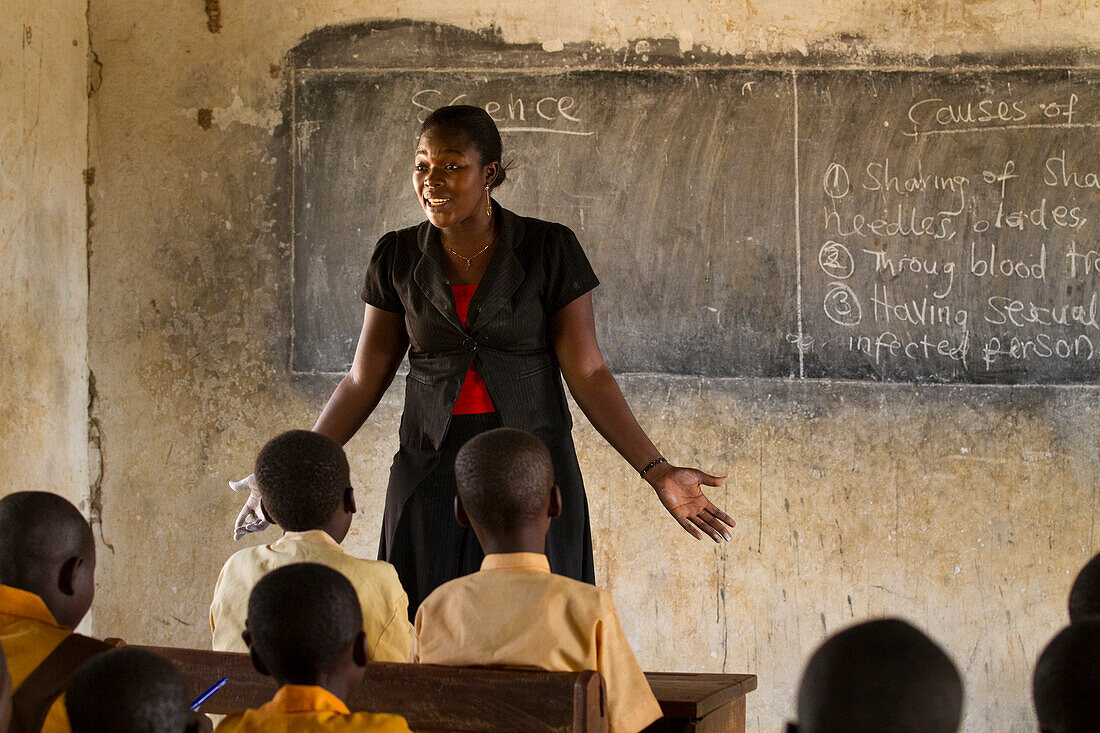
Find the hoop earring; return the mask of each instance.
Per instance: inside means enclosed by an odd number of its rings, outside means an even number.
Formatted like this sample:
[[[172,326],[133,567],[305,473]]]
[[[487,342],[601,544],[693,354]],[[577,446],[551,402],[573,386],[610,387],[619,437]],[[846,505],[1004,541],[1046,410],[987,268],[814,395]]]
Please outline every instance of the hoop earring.
[[[492,212],[490,196],[490,188],[488,185],[485,187],[486,197],[486,211],[488,216],[492,219]]]

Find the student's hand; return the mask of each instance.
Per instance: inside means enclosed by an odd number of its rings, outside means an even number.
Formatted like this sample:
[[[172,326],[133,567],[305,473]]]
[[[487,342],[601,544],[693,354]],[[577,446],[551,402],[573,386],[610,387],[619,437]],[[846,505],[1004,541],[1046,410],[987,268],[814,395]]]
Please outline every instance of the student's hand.
[[[725,482],[725,477],[715,477],[694,468],[684,468],[665,463],[657,466],[647,473],[646,480],[650,482],[665,508],[689,534],[700,540],[704,533],[716,542],[731,540],[730,532],[723,524],[731,528],[735,526],[735,521],[709,501],[703,492],[701,486],[722,486]]]
[[[264,515],[261,506],[259,491],[253,473],[239,481],[229,481],[229,487],[233,490],[238,492],[249,491],[249,495],[242,509],[236,518],[233,537],[235,541],[240,539],[250,533],[262,531],[268,527],[270,523]]]
[[[214,729],[213,723],[209,717],[203,714],[196,712],[189,712],[185,729],[185,733],[211,733]]]

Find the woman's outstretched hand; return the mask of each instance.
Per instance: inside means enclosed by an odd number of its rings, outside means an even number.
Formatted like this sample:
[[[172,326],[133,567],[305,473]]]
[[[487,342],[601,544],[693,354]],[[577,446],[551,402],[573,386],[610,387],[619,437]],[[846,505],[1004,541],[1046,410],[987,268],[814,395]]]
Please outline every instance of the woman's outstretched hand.
[[[233,538],[236,542],[248,534],[264,530],[269,526],[269,522],[262,512],[259,489],[252,473],[240,481],[229,481],[229,487],[234,491],[239,492],[248,491],[249,495],[235,522]]]
[[[687,532],[697,539],[701,539],[704,534],[717,542],[732,540],[729,529],[735,526],[735,521],[711,502],[702,491],[702,486],[722,486],[726,477],[715,477],[694,468],[677,467],[666,463],[654,467],[646,476],[665,508]]]

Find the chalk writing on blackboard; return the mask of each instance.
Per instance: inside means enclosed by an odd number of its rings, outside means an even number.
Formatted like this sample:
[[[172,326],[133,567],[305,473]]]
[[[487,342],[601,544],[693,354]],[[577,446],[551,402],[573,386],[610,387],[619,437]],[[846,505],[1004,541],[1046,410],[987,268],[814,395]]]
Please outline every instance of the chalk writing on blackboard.
[[[559,120],[568,123],[581,123],[578,100],[570,95],[550,95],[525,97],[510,91],[506,98],[484,100],[473,97],[467,92],[446,95],[438,89],[420,89],[411,95],[411,104],[418,109],[417,118],[422,123],[424,118],[438,107],[446,105],[470,104],[481,106],[497,124],[500,133],[517,132],[533,132],[588,136],[593,135],[595,131],[548,125]]]
[[[915,138],[923,135],[952,134],[1038,128],[1077,128],[1100,127],[1100,122],[1077,120],[1081,100],[1078,94],[1070,92],[1065,98],[1034,102],[1034,107],[1018,100],[986,98],[953,103],[939,97],[922,99],[909,106],[907,117],[913,129],[902,134]]]
[[[905,84],[879,96],[882,111],[857,120],[855,133],[865,136],[864,145],[831,150],[832,158],[818,163],[816,181],[807,198],[818,207],[808,218],[810,237],[817,237],[817,266],[806,287],[810,319],[805,331],[815,339],[815,352],[866,367],[883,378],[1030,380],[1045,375],[1100,374],[1100,253],[1095,234],[1100,214],[1100,181],[1093,128],[1100,126],[1100,110],[1090,86],[1066,84],[1028,89],[1016,80],[1017,95],[968,97],[966,79],[950,79],[938,94],[904,100]]]

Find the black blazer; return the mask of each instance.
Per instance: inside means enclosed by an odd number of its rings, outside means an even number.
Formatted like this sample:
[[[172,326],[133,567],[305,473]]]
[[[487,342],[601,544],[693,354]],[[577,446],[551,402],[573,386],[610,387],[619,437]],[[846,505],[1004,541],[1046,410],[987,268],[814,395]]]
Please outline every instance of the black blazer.
[[[451,414],[470,364],[475,361],[503,425],[520,428],[545,438],[572,427],[557,359],[550,340],[549,316],[600,283],[573,232],[563,225],[519,216],[492,202],[502,236],[470,303],[465,329],[460,322],[445,269],[438,229],[428,222],[384,235],[378,242],[368,267],[361,296],[366,303],[390,312],[403,313],[410,344],[404,411],[399,433],[403,447],[438,450],[449,425]]]

